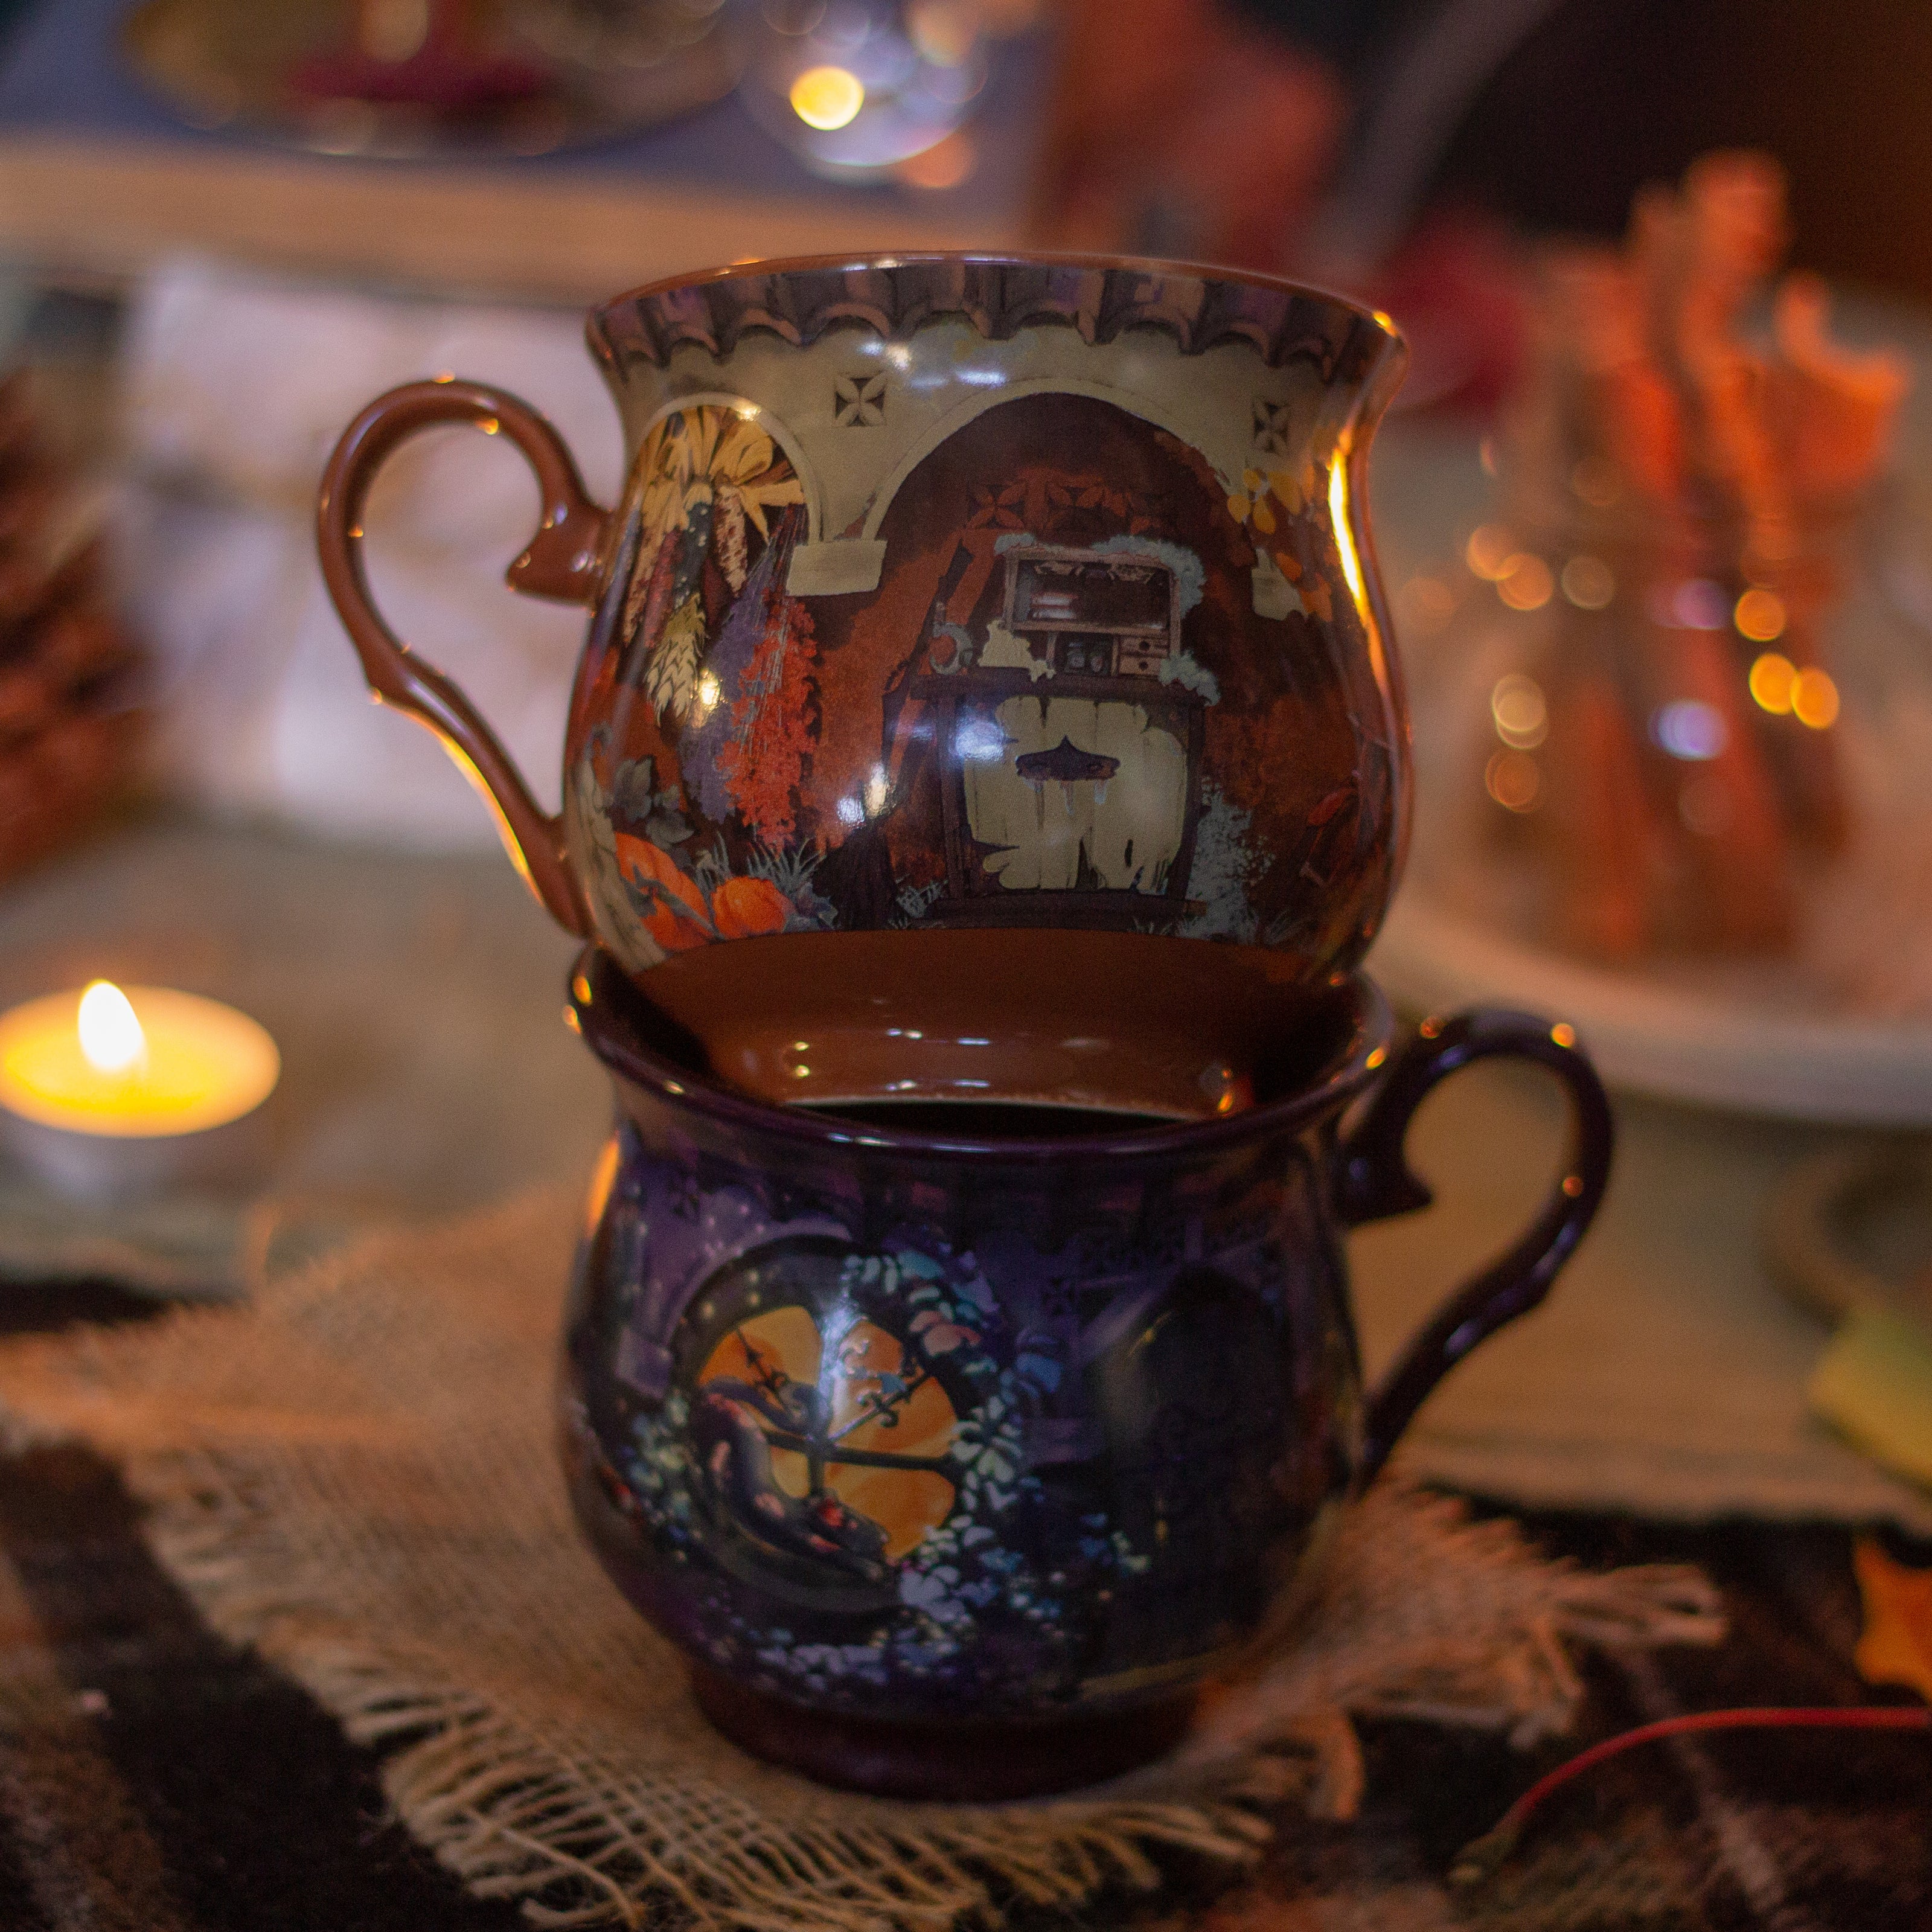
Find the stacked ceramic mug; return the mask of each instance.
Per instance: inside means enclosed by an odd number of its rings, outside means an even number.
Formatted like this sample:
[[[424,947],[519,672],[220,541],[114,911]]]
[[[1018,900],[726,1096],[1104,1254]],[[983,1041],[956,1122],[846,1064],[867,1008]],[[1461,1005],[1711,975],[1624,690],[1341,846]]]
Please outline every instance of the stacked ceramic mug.
[[[1180,1735],[1198,1684],[1284,1628],[1341,1508],[1448,1365],[1541,1294],[1596,1208],[1609,1166],[1608,1110],[1567,1028],[1495,1014],[1429,1026],[1403,1050],[1360,962],[1394,888],[1408,814],[1406,719],[1362,508],[1368,440],[1404,361],[1386,318],[1292,284],[1150,264],[928,256],[737,268],[642,290],[597,310],[589,334],[626,425],[630,480],[615,511],[591,504],[554,430],[514,397],[467,381],[415,384],[374,403],[344,436],[323,486],[320,542],[328,581],[377,693],[434,727],[495,798],[513,851],[547,908],[589,943],[571,988],[580,1030],[615,1078],[619,1124],[598,1174],[566,1333],[565,1455],[582,1522],[620,1586],[688,1653],[705,1709],[748,1747],[834,1780],[905,1792],[992,1796],[1076,1783],[1151,1754]],[[594,610],[570,710],[561,818],[546,818],[462,694],[400,647],[370,604],[358,555],[363,505],[376,468],[416,429],[455,421],[508,434],[538,472],[544,522],[510,581]],[[1564,1178],[1518,1249],[1460,1292],[1370,1398],[1361,1394],[1337,1229],[1426,1201],[1401,1154],[1408,1115],[1444,1073],[1496,1053],[1548,1064],[1574,1103]]]

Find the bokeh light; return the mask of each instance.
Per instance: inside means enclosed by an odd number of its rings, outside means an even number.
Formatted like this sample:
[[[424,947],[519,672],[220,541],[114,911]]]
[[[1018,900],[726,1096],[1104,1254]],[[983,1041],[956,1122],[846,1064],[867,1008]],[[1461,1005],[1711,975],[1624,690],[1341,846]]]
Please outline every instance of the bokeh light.
[[[1423,637],[1434,636],[1444,629],[1455,614],[1456,596],[1450,585],[1435,576],[1420,575],[1408,580],[1398,594],[1398,613],[1400,621],[1412,634]]]
[[[1754,643],[1770,643],[1782,635],[1786,623],[1786,611],[1782,599],[1773,592],[1759,586],[1746,590],[1737,600],[1733,613],[1733,623],[1740,634]]]
[[[1796,667],[1783,654],[1771,652],[1762,654],[1752,663],[1748,677],[1748,687],[1754,700],[1765,711],[1777,716],[1789,715],[1792,709],[1792,689],[1797,677]]]
[[[1510,559],[1516,554],[1514,536],[1504,526],[1492,524],[1478,526],[1469,536],[1465,547],[1465,560],[1472,574],[1494,582],[1503,575]]]
[[[1484,774],[1486,790],[1495,801],[1514,813],[1526,813],[1536,809],[1542,790],[1540,774],[1535,760],[1524,752],[1510,750],[1496,752],[1488,761]]]
[[[800,120],[821,131],[831,131],[846,126],[855,118],[863,106],[866,93],[862,82],[849,70],[832,64],[812,68],[799,74],[791,85],[789,96],[791,106]]]
[[[1512,674],[1501,679],[1492,691],[1491,712],[1498,736],[1508,745],[1516,749],[1531,750],[1543,743],[1548,734],[1547,706],[1544,692],[1535,680],[1522,674]]]
[[[1532,554],[1520,552],[1507,559],[1497,580],[1497,594],[1508,608],[1520,611],[1533,611],[1548,603],[1555,588],[1552,572],[1542,559]]]
[[[1834,723],[1840,712],[1840,697],[1834,682],[1824,670],[1809,666],[1798,672],[1791,687],[1791,710],[1802,723],[1815,730],[1825,730]]]
[[[1606,608],[1616,596],[1616,578],[1609,565],[1598,556],[1580,554],[1568,560],[1559,580],[1564,597],[1574,606],[1589,611]]]
[[[1651,734],[1654,742],[1672,757],[1689,761],[1705,761],[1720,755],[1729,741],[1729,728],[1723,716],[1714,706],[1694,699],[1676,700],[1659,708],[1652,719]]]

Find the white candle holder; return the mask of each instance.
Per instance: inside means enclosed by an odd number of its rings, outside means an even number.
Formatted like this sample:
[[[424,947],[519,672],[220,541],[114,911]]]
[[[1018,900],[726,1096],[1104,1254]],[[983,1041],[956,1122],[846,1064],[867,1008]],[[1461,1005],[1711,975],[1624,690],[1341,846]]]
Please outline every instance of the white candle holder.
[[[250,1017],[215,1001],[163,988],[128,988],[122,1034],[84,1038],[80,990],[46,995],[0,1014],[0,1148],[49,1187],[74,1199],[105,1203],[176,1187],[240,1184],[266,1164],[271,1097],[280,1077],[280,1056],[271,1036]]]

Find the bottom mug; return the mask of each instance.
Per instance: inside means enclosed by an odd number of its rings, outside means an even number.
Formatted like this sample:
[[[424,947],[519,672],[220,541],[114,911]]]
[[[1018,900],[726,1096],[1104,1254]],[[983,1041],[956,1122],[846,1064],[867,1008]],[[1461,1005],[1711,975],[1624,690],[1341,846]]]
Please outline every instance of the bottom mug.
[[[563,1340],[562,1443],[574,1508],[605,1568],[638,1609],[688,1655],[700,1708],[744,1748],[830,1782],[902,1796],[996,1799],[1089,1782],[1161,1754],[1180,1735],[1196,1685],[1283,1630],[1318,1573],[1336,1520],[1442,1374],[1490,1332],[1540,1300],[1594,1214],[1607,1179],[1612,1134],[1604,1092],[1568,1027],[1490,1012],[1432,1023],[1400,1049],[1386,1004],[1366,978],[1336,989],[1282,1040],[1247,1111],[1190,1123],[1060,1109],[878,1102],[844,1113],[768,1106],[715,1083],[680,1033],[594,950],[572,981],[576,1024],[614,1080],[619,1120],[594,1184]],[[1427,1203],[1402,1152],[1406,1126],[1426,1092],[1472,1060],[1529,1058],[1553,1072],[1570,1099],[1570,1138],[1562,1179],[1516,1245],[1454,1295],[1372,1393],[1362,1391],[1341,1235],[1348,1226]]]

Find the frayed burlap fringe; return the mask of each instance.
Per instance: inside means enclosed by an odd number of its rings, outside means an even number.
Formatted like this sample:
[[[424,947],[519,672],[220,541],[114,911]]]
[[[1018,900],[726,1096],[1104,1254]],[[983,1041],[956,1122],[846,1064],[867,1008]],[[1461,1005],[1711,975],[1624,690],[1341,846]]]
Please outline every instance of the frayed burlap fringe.
[[[934,1932],[1014,1902],[1070,1909],[1111,1887],[1153,1888],[1164,1850],[1238,1863],[1256,1856],[1290,1804],[1336,1817],[1353,1813],[1363,1779],[1351,1715],[1400,1714],[1496,1729],[1525,1744],[1566,1728],[1581,1696],[1569,1646],[1712,1642],[1720,1633],[1714,1593],[1694,1571],[1660,1568],[1592,1575],[1537,1556],[1508,1522],[1472,1522],[1458,1505],[1387,1479],[1342,1519],[1323,1590],[1251,1676],[1220,1688],[1194,1732],[1170,1760],[1111,1785],[1049,1802],[996,1807],[917,1806],[836,1794],[752,1761],[715,1736],[694,1710],[676,1657],[621,1602],[574,1533],[553,1454],[550,1391],[561,1290],[573,1232],[566,1208],[548,1198],[427,1233],[383,1238],[271,1286],[248,1310],[186,1310],[140,1330],[13,1343],[0,1352],[0,1399],[14,1439],[79,1435],[121,1460],[147,1503],[156,1552],[223,1636],[254,1646],[298,1679],[359,1739],[386,1750],[386,1787],[408,1827],[478,1894],[517,1898],[541,1925],[685,1924],[700,1932]]]

